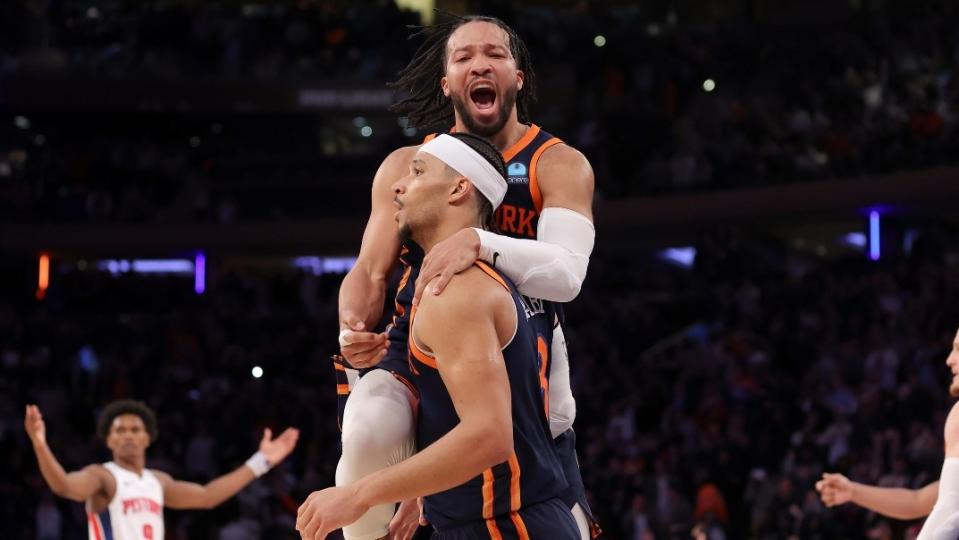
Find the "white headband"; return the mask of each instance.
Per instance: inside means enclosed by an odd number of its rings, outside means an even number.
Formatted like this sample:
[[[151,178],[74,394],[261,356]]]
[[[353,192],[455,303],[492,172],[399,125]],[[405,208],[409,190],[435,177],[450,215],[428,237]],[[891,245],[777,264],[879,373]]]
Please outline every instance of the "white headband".
[[[445,134],[441,134],[420,147],[419,151],[430,154],[439,159],[456,171],[466,177],[474,186],[480,192],[491,202],[494,209],[498,208],[504,198],[507,191],[507,184],[500,172],[481,155],[468,145],[456,138]]]

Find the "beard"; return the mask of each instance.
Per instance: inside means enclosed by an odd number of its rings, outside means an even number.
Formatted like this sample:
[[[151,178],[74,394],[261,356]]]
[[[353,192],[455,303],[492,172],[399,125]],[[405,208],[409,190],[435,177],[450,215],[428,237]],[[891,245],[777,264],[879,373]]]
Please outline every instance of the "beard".
[[[472,134],[487,138],[494,136],[502,130],[509,119],[510,113],[515,106],[517,91],[516,87],[510,87],[504,94],[498,109],[498,116],[495,122],[490,125],[480,125],[471,115],[468,106],[462,95],[455,94],[451,94],[451,99],[455,110],[459,115],[466,127],[468,132]]]
[[[399,240],[401,244],[408,244],[412,242],[412,238],[413,234],[412,229],[406,224],[404,224],[399,227],[398,234]]]

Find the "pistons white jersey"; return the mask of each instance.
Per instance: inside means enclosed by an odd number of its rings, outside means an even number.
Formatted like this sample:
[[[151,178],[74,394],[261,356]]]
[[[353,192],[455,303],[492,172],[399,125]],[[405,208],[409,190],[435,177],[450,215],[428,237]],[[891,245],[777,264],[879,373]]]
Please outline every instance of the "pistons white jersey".
[[[151,471],[144,469],[142,476],[123,468],[111,461],[103,465],[115,477],[116,491],[106,510],[97,514],[87,509],[89,540],[162,540],[164,536],[163,505],[163,490],[159,480]]]

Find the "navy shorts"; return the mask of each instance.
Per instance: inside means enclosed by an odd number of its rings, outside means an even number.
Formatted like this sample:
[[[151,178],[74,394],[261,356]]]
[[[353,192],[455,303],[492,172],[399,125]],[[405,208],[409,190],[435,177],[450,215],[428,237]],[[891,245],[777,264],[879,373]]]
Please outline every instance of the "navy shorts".
[[[434,532],[432,538],[436,540],[489,540],[496,537],[495,530],[503,540],[519,540],[524,539],[541,540],[580,540],[580,535],[573,516],[565,503],[556,498],[523,508],[514,515],[507,515],[484,521],[477,521]]]
[[[571,428],[554,438],[554,445],[569,486],[560,496],[560,498],[570,509],[578,503],[588,518],[592,538],[596,538],[601,531],[600,527],[591,510],[587,500],[585,488],[580,469],[576,452],[576,439],[575,432]]]

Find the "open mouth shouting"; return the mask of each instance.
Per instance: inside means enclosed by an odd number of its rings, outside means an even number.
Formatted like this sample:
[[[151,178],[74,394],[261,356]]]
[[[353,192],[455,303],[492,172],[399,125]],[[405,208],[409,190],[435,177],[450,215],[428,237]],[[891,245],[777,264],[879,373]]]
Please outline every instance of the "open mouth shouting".
[[[482,79],[475,82],[470,86],[468,94],[470,102],[477,117],[484,119],[491,119],[496,117],[497,93],[496,89],[493,83],[488,80]]]

